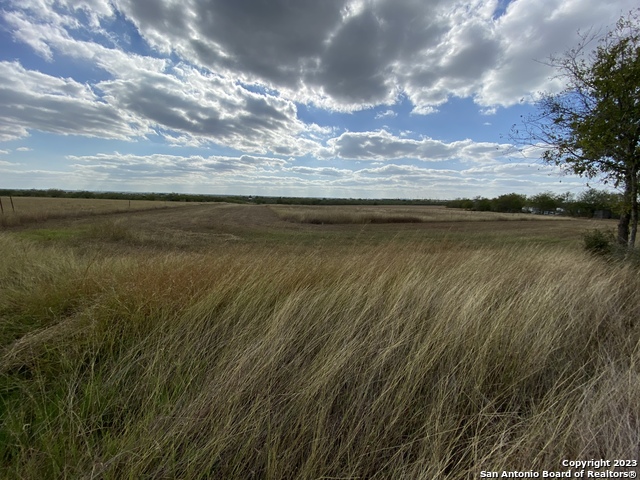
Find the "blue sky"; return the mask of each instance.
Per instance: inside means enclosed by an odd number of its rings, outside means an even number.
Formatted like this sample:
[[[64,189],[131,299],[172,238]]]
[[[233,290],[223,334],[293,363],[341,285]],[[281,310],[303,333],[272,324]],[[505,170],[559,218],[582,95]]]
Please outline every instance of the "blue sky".
[[[518,152],[508,139],[511,126],[533,110],[532,103],[539,91],[556,92],[563,86],[543,60],[576,44],[579,31],[605,29],[635,6],[635,1],[567,0],[474,0],[463,2],[436,0],[262,0],[2,0],[0,10],[0,188],[43,188],[335,197],[442,198],[493,196],[513,192],[533,194],[543,191],[580,193],[587,182],[539,161],[540,150]]]

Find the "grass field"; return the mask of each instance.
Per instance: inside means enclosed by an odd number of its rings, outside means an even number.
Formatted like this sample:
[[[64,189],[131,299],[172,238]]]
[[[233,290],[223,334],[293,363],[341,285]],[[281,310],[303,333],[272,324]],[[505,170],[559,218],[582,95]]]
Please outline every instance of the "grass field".
[[[284,220],[279,206],[214,204],[79,218],[56,219],[0,232],[0,478],[360,479],[374,478],[447,479],[480,478],[480,472],[563,470],[561,460],[640,458],[640,277],[637,269],[587,255],[579,245],[584,230],[613,227],[616,222],[561,219],[459,221],[442,217],[416,223],[359,223],[356,219],[379,211],[347,212],[356,222],[325,225]],[[419,209],[401,214],[423,215]]]
[[[458,209],[451,209],[441,206],[284,206],[276,205],[271,207],[281,219],[292,222],[318,224],[362,224],[439,222],[443,221],[452,222],[505,221],[542,220],[547,221],[560,218],[527,214],[513,214],[489,212],[475,212]]]
[[[75,217],[140,210],[163,208],[186,205],[184,203],[174,202],[162,202],[143,200],[117,200],[70,198],[24,197],[0,197],[3,212],[0,216],[0,226],[5,227],[41,222],[49,219]]]

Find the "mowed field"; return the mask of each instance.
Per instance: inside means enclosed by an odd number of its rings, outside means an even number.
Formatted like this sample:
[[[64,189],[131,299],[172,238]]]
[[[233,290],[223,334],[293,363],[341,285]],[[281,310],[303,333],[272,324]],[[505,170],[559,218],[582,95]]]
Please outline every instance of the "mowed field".
[[[637,268],[590,256],[581,247],[581,234],[594,228],[614,228],[615,222],[535,216],[478,214],[436,207],[299,207],[275,205],[204,204],[178,208],[52,219],[3,229],[0,238],[0,476],[8,478],[355,479],[375,478],[456,479],[481,478],[481,471],[567,471],[560,462],[567,459],[639,459],[640,451],[640,278]]]

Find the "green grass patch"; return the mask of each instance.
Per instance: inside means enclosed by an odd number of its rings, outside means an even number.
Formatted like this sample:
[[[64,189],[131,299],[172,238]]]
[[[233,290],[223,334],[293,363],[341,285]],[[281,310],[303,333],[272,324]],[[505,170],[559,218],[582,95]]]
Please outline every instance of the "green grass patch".
[[[76,229],[34,229],[22,231],[17,233],[17,236],[28,240],[32,240],[42,242],[48,242],[63,241],[75,238],[77,238],[82,235],[82,232]]]

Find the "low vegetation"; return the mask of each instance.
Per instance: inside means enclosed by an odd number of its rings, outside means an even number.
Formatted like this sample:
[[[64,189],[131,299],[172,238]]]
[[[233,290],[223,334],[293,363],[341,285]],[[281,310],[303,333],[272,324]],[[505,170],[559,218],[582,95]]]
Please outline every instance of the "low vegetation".
[[[280,218],[289,222],[315,224],[367,224],[400,223],[449,222],[466,222],[515,220],[540,220],[540,217],[523,214],[504,214],[489,212],[468,212],[460,210],[449,209],[439,206],[409,206],[405,207],[387,206],[372,207],[368,206],[343,206],[339,207],[329,206],[279,206],[275,205],[270,207]]]
[[[423,213],[423,210],[410,212],[377,208],[367,208],[357,207],[353,208],[339,207],[328,207],[325,206],[321,207],[271,207],[281,219],[292,222],[315,224],[349,224],[404,223],[419,223],[424,221],[424,216],[416,214]]]
[[[560,213],[565,216],[610,218],[619,216],[621,207],[621,196],[604,190],[598,190],[591,188],[577,195],[571,193],[557,194],[549,191],[530,196],[514,193],[504,194],[494,198],[477,197],[471,198],[459,198],[452,200],[422,199],[377,199],[343,198],[283,197],[170,193],[95,192],[85,191],[65,191],[56,189],[38,190],[0,189],[0,200],[4,200],[3,207],[4,214],[10,212],[9,199],[15,198],[20,204],[30,203],[30,199],[40,198],[55,199],[53,201],[64,205],[63,199],[71,199],[79,204],[91,204],[92,199],[102,203],[106,200],[134,202],[140,204],[154,202],[156,206],[160,204],[171,205],[190,203],[218,203],[274,205],[282,207],[281,214],[287,212],[285,206],[334,207],[369,207],[369,216],[362,215],[361,221],[338,221],[334,223],[375,223],[383,214],[378,207],[384,206],[398,208],[423,206],[445,206],[450,208],[484,212],[509,213]],[[294,213],[289,215],[291,221],[298,221],[292,217],[301,215],[296,209],[291,209]],[[406,221],[410,223],[422,221],[415,217]],[[403,223],[397,214],[392,216],[399,223]],[[339,208],[333,208],[334,212],[340,212]],[[380,223],[394,223],[386,220]],[[5,224],[11,224],[5,219]]]
[[[593,218],[591,217],[610,218],[620,215],[622,198],[619,194],[592,188],[575,195],[570,192],[562,194],[556,194],[552,192],[542,192],[531,196],[527,196],[515,193],[505,194],[494,198],[476,197],[472,199],[468,198],[460,198],[444,202],[448,208],[460,208],[475,211],[486,211],[510,213],[532,212],[542,214],[560,214],[567,216]]]
[[[616,237],[612,229],[595,229],[586,232],[583,235],[584,250],[591,254],[599,257],[607,261],[614,262],[622,262],[637,266],[640,266],[640,252],[637,248],[631,249],[622,246],[616,241]]]
[[[277,478],[479,478],[480,470],[549,470],[568,458],[637,458],[640,441],[640,321],[640,278],[632,265],[607,262],[572,245],[529,241],[476,244],[459,238],[403,240],[390,231],[377,244],[325,241],[320,225],[307,226],[318,241],[300,243],[294,226],[276,243],[242,237],[250,230],[237,228],[238,240],[222,242],[211,236],[210,247],[193,250],[145,245],[145,236],[123,221],[115,228],[92,227],[83,243],[71,242],[63,235],[44,241],[10,232],[0,233],[0,476],[6,478],[212,478],[216,479]],[[220,229],[227,212],[249,212],[241,207],[218,209]],[[561,225],[556,221],[540,221],[538,229]]]
[[[96,199],[71,198],[59,197],[28,197],[0,197],[3,212],[0,216],[0,227],[10,227],[40,222],[52,219],[80,217],[152,209],[165,208],[184,205],[180,203],[159,202],[150,200]]]

